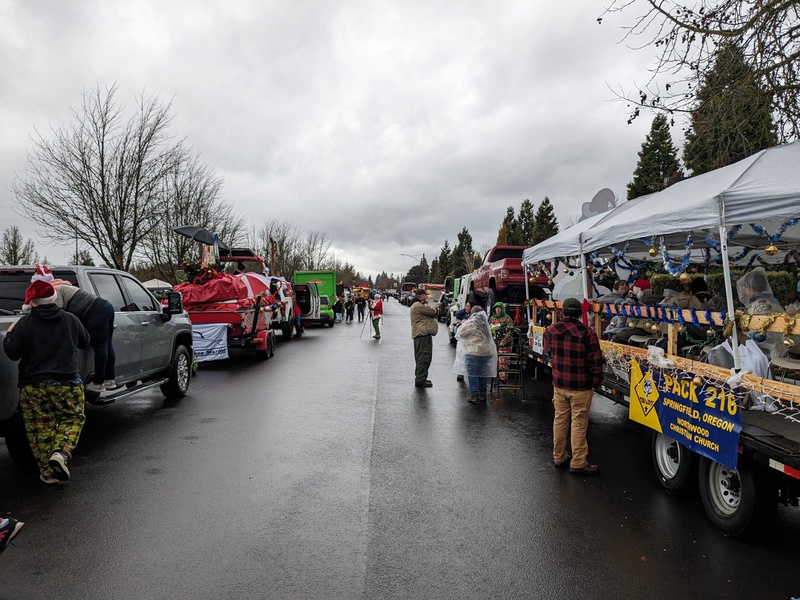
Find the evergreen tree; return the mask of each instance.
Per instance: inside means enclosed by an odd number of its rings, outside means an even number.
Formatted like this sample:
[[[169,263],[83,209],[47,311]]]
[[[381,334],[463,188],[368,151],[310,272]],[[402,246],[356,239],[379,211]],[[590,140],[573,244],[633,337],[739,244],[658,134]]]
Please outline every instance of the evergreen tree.
[[[627,186],[627,199],[629,200],[664,189],[666,183],[676,181],[683,176],[677,156],[678,152],[672,141],[667,118],[662,114],[657,114],[654,119],[649,133],[638,154],[639,160],[633,175],[633,180]]]
[[[519,245],[523,242],[520,242],[521,234],[518,221],[515,216],[515,212],[513,207],[509,206],[498,234],[498,240],[496,245]],[[501,243],[500,237],[503,232],[505,233],[506,243]]]
[[[770,98],[752,68],[746,62],[742,51],[733,41],[720,44],[713,68],[700,83],[694,108],[691,114],[691,128],[687,135],[684,151],[684,164],[695,176],[733,163],[766,148],[777,145],[777,136],[770,108]]]
[[[529,199],[525,199],[522,203],[518,215],[518,226],[520,234],[520,245],[529,245],[534,236],[535,225],[536,221],[533,204]]]
[[[558,233],[559,229],[557,220],[555,216],[553,207],[548,197],[545,197],[538,209],[536,214],[534,230],[532,239],[528,243],[532,246],[543,241]]]
[[[453,265],[452,264],[452,252],[449,246],[449,241],[445,240],[444,244],[440,251],[438,262],[442,277],[441,281],[444,281],[444,278],[448,276],[452,276]]]
[[[438,257],[431,262],[430,271],[430,275],[427,282],[435,283],[439,283],[444,281],[444,276],[442,272]]]
[[[473,263],[473,259],[475,252],[472,246],[473,238],[465,226],[457,236],[458,242],[453,251],[453,276],[458,277],[470,273],[474,270]]]

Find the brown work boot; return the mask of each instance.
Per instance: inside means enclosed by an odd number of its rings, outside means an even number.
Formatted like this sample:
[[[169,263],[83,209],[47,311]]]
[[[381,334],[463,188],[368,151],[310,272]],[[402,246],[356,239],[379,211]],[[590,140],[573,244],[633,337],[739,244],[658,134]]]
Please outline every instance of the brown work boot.
[[[597,465],[593,465],[588,463],[582,467],[578,468],[570,468],[569,472],[573,474],[594,475],[599,474],[601,468]]]

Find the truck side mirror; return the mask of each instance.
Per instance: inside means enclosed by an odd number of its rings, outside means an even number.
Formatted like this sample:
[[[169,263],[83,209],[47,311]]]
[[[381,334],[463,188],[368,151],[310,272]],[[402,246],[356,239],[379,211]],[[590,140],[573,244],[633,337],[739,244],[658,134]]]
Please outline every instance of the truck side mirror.
[[[180,292],[171,291],[167,293],[167,304],[164,310],[165,314],[180,314],[183,312],[182,299]]]

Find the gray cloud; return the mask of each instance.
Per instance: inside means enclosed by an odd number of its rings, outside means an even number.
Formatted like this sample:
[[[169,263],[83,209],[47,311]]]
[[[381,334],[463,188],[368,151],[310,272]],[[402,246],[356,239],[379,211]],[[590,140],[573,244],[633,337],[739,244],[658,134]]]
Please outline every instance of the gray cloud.
[[[0,124],[7,137],[0,151],[0,220],[33,235],[33,228],[13,212],[14,199],[8,188],[16,172],[22,174],[34,124],[43,131],[69,120],[69,106],[78,106],[83,89],[119,81],[126,104],[143,90],[173,101],[174,128],[225,181],[223,196],[256,226],[272,218],[290,221],[301,229],[326,231],[336,253],[366,274],[405,272],[414,262],[400,253],[436,256],[446,238],[453,247],[458,232],[466,225],[478,246],[493,242],[507,206],[550,198],[561,221],[574,217],[599,188],[609,187],[623,198],[651,120],[647,116],[628,127],[624,104],[615,103],[608,88],[646,79],[651,55],[620,46],[620,24],[596,25],[597,10],[582,0],[563,0],[557,3],[405,1],[361,2],[160,2],[114,3],[100,2],[40,4],[10,0],[1,11],[0,50],[6,58],[1,77],[5,95]],[[40,247],[41,251],[56,259],[66,257],[70,249]]]

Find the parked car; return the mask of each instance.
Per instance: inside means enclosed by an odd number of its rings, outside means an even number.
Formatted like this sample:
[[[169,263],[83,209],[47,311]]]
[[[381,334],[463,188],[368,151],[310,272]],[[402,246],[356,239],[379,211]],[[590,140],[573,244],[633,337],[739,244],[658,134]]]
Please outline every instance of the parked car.
[[[65,280],[109,301],[116,310],[113,340],[116,357],[115,363],[117,391],[100,394],[87,392],[86,401],[96,404],[110,404],[116,400],[154,386],[159,386],[165,398],[182,398],[189,389],[192,360],[192,325],[183,309],[181,295],[176,292],[167,292],[167,304],[163,305],[133,276],[125,272],[103,268],[79,266],[55,266],[50,269],[56,278]],[[0,436],[4,437],[12,460],[25,463],[33,459],[19,411],[18,365],[0,351]],[[0,342],[4,338],[11,323],[19,319],[25,294],[35,270],[34,266],[1,266],[0,271]],[[93,352],[89,348],[81,353],[81,373],[83,381],[91,381],[94,365]]]

